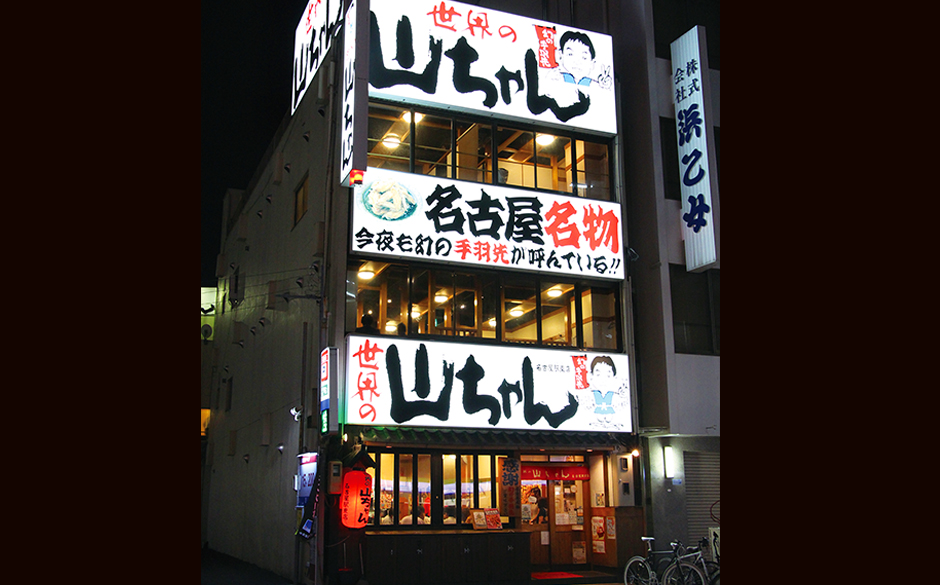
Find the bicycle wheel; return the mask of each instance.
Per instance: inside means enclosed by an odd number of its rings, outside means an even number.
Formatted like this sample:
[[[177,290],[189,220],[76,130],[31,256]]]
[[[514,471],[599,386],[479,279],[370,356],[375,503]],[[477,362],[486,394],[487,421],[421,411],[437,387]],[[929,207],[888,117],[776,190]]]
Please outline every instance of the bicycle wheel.
[[[663,576],[661,582],[665,585],[707,585],[704,575],[699,568],[689,563],[682,562],[668,567]]]
[[[707,571],[707,577],[709,580],[709,585],[720,585],[720,567],[718,563],[711,561],[704,561],[705,567]]]
[[[654,583],[652,572],[644,557],[638,556],[634,556],[626,564],[624,572],[624,581],[625,585],[649,585]]]

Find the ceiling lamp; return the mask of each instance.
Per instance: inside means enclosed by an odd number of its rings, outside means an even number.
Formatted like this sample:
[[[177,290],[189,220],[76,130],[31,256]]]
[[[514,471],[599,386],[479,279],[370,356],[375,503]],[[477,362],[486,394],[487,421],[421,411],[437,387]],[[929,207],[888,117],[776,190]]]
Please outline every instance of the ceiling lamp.
[[[539,145],[546,146],[551,144],[555,141],[555,136],[547,134],[537,134],[536,141]]]
[[[374,277],[376,275],[373,271],[366,269],[361,269],[358,273],[358,277],[361,279],[368,280]]]
[[[413,310],[411,314],[412,319],[418,320],[421,316],[421,314],[420,310]]]
[[[389,332],[397,332],[397,326],[393,321],[389,321],[385,326],[385,330]]]
[[[509,314],[514,317],[518,317],[522,316],[524,312],[523,311],[520,304],[516,306],[510,310]]]
[[[394,134],[388,134],[382,141],[382,143],[386,148],[391,149],[395,149],[400,145],[401,141],[398,135]]]
[[[440,291],[435,295],[434,299],[436,303],[445,303],[448,299],[448,297],[444,291]]]
[[[551,298],[556,298],[562,295],[563,293],[561,289],[557,288],[552,288],[547,291],[547,296]]]
[[[410,123],[411,121],[411,112],[407,111],[403,113],[402,118],[405,122]],[[415,115],[415,123],[419,123],[423,118],[423,114],[416,112]]]

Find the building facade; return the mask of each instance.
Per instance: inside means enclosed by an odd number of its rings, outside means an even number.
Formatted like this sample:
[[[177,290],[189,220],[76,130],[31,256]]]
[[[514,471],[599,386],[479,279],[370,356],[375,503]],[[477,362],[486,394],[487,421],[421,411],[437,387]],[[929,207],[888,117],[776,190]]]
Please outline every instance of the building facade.
[[[668,3],[527,1],[505,8],[492,2],[356,2],[311,2],[298,23],[291,108],[247,190],[226,193],[211,357],[204,406],[211,412],[204,456],[204,544],[301,582],[433,583],[525,579],[530,572],[592,566],[618,570],[631,555],[646,551],[638,537],[694,539],[700,527],[686,518],[713,480],[719,436],[718,258],[703,269],[687,270],[680,226],[683,209],[669,182],[680,181],[671,64],[660,52],[654,17]],[[717,135],[718,70],[706,68],[705,135]],[[679,453],[680,468],[665,479],[661,463],[665,445]],[[704,324],[699,305],[704,275],[709,320]],[[365,472],[369,480],[352,495],[347,488]],[[717,216],[717,182],[710,199]]]

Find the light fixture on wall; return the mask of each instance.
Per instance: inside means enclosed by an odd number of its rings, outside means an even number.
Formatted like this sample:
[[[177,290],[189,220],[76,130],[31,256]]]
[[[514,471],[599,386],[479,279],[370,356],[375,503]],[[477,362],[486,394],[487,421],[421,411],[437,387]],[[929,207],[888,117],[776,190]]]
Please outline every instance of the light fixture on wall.
[[[293,417],[295,421],[296,422],[300,420],[302,413],[302,409],[295,407],[290,408],[290,413]]]
[[[277,449],[279,453],[279,454],[283,454],[284,449],[284,445],[282,442],[277,445]]]
[[[664,474],[667,479],[675,477],[675,459],[673,447],[668,445],[664,447]]]
[[[243,457],[244,460],[246,464],[249,462],[249,454],[245,454]]]

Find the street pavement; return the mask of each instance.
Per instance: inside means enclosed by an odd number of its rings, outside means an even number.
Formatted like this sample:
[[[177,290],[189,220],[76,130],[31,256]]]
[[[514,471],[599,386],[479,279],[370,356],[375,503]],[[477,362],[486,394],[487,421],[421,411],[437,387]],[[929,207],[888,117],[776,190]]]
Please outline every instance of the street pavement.
[[[291,585],[293,581],[249,563],[207,548],[203,548],[201,556],[201,585]],[[581,571],[582,578],[554,579],[534,579],[528,582],[507,584],[502,585],[580,585],[584,584],[599,585],[622,585],[622,581],[616,576],[597,571]]]

